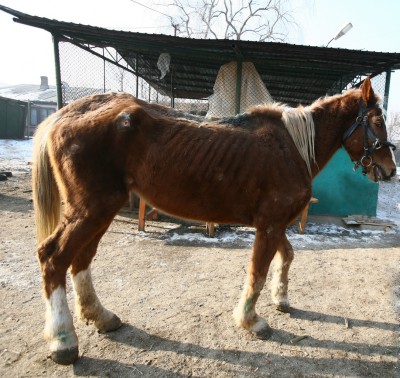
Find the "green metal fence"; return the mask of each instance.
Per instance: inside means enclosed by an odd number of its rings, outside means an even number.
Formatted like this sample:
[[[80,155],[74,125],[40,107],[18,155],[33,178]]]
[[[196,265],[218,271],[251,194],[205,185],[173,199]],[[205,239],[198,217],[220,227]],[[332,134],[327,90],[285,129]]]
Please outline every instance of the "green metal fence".
[[[87,50],[68,42],[59,42],[60,73],[62,92],[62,104],[64,105],[76,99],[89,95],[110,92],[126,92],[131,94],[140,99],[173,107],[186,112],[205,114],[208,108],[208,103],[207,99],[194,100],[178,99],[161,94],[148,83],[138,75],[136,75],[124,60],[113,48],[92,48]]]
[[[214,87],[214,95],[208,98],[192,100],[194,99],[173,98],[173,75],[171,75],[171,93],[161,93],[140,76],[140,72],[148,72],[149,68],[147,63],[138,59],[129,65],[113,48],[87,47],[63,41],[55,42],[57,52],[60,64],[60,76],[62,100],[62,105],[87,95],[115,91],[129,92],[138,98],[148,101],[175,107],[179,110],[204,114],[210,109],[210,99],[215,96],[218,82],[216,81]],[[236,113],[246,110],[239,105],[241,100],[245,106],[249,101],[253,104],[258,102],[263,103],[268,95],[263,93],[259,96],[259,90],[245,75],[244,67],[245,61],[239,64],[231,66],[234,71],[230,77],[233,82],[227,82],[224,76],[225,84],[221,88],[221,102],[234,102],[234,109]],[[388,88],[390,81],[390,71],[373,77],[373,87],[380,96],[384,105],[387,101]],[[334,84],[327,95],[331,95],[352,87],[358,86],[364,78],[355,74],[353,82],[347,83],[339,81]],[[152,78],[153,83],[157,82],[157,78]],[[224,71],[221,76],[228,75]],[[267,91],[269,84],[265,82]],[[238,77],[242,85],[237,82]],[[179,75],[185,75],[181,71]],[[242,98],[238,98],[238,92]]]

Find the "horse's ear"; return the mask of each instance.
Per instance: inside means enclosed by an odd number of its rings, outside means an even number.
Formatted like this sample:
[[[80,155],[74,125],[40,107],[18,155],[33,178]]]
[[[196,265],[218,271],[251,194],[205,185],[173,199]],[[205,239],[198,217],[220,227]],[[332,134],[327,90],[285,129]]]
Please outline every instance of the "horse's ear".
[[[362,97],[364,101],[364,102],[367,106],[375,102],[376,101],[376,97],[371,84],[370,76],[367,76],[367,77],[364,81],[361,88],[362,92]]]

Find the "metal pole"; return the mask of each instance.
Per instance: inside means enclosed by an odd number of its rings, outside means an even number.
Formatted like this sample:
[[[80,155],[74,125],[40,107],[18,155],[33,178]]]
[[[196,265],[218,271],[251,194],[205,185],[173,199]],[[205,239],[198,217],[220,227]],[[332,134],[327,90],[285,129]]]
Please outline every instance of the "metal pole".
[[[32,101],[28,100],[27,113],[27,117],[26,134],[27,132],[26,136],[28,139],[30,135],[31,125],[31,102]]]
[[[63,106],[62,92],[61,71],[60,66],[59,45],[59,41],[58,37],[54,34],[52,34],[53,40],[54,55],[55,65],[56,82],[57,100],[57,105],[58,109],[62,108]]]
[[[390,84],[391,76],[391,71],[389,68],[386,72],[386,77],[384,94],[383,107],[385,111],[386,113],[387,111],[389,95]]]
[[[238,44],[234,43],[232,45],[232,49],[233,49],[236,55],[237,68],[236,77],[236,83],[235,104],[235,113],[238,114],[240,113],[241,93],[242,81],[242,64],[245,59],[244,59],[243,55],[240,50]]]
[[[236,114],[239,114],[240,112],[241,96],[242,76],[242,60],[240,59],[238,60],[237,61],[237,65],[236,82],[236,86],[235,105],[235,110]]]
[[[171,68],[170,73],[170,83],[171,99],[171,108],[174,108],[175,106],[175,102],[173,86],[173,73]]]
[[[138,67],[139,62],[138,58],[138,54],[136,54],[136,70],[135,68],[136,74],[136,98],[138,98],[139,90],[139,84]]]
[[[102,51],[103,49],[103,93],[107,92],[106,91],[106,62],[104,58],[105,58],[105,50],[103,47]]]

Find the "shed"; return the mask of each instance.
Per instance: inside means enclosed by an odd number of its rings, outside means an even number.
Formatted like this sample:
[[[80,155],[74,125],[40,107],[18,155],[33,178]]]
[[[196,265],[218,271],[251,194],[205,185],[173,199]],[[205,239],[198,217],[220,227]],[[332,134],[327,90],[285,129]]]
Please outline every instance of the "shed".
[[[12,99],[4,97],[0,97],[0,139],[23,139],[25,132],[25,122],[27,114],[27,105],[25,102]]]
[[[213,93],[213,87],[220,67],[234,60],[237,64],[236,83],[232,83],[232,91],[235,91],[236,102],[240,104],[241,90],[241,69],[243,62],[252,62],[274,100],[293,106],[310,104],[319,97],[339,93],[345,89],[359,86],[366,74],[374,78],[374,87],[383,99],[383,106],[387,106],[391,71],[400,68],[400,53],[390,53],[295,45],[285,43],[194,39],[155,34],[146,34],[112,30],[85,25],[63,22],[25,14],[0,5],[1,10],[14,16],[14,21],[46,30],[52,34],[54,42],[58,103],[60,107],[73,99],[68,93],[68,87],[96,87],[104,91],[119,90],[130,92],[143,99],[168,104],[189,112],[204,113],[207,109],[208,99]],[[319,203],[311,207],[311,212],[318,214],[347,215],[353,214],[376,215],[378,185],[370,182],[358,172],[352,172],[350,159],[341,150],[314,182],[313,195],[320,198]],[[163,54],[169,62],[166,68],[160,69],[160,58]],[[336,185],[328,181],[335,175]],[[85,95],[74,92],[76,96]],[[372,204],[368,209],[365,204]]]
[[[0,102],[7,104],[7,108],[0,108],[0,138],[7,139],[22,139],[26,137],[32,136],[37,126],[46,118],[57,110],[56,86],[48,86],[48,78],[42,75],[40,84],[25,84],[0,86]],[[11,115],[16,112],[16,107],[10,107],[10,104],[18,104],[25,110],[19,117],[14,116],[10,118],[7,114],[11,111]]]

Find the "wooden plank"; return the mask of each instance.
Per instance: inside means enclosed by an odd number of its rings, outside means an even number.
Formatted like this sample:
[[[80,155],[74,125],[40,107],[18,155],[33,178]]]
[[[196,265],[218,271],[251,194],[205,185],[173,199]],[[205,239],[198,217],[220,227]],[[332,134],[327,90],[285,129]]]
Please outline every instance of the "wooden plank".
[[[141,198],[140,199],[139,205],[139,209],[138,220],[139,220],[138,229],[140,231],[145,231],[145,215],[146,205],[145,201]]]

